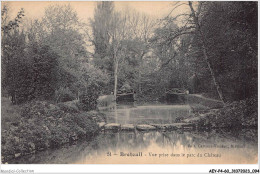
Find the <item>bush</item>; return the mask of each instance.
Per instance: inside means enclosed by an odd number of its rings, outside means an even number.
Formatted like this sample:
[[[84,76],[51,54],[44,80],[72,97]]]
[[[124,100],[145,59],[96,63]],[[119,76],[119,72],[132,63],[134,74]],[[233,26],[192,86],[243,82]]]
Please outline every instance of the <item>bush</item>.
[[[90,134],[95,133],[98,129],[98,127],[93,118],[89,113],[84,112],[74,117],[74,120],[77,125],[85,131],[87,135]]]
[[[81,65],[81,71],[82,73],[81,78],[81,82],[83,82],[79,84],[80,94],[79,99],[80,103],[78,104],[81,109],[85,111],[96,109],[97,105],[97,100],[99,95],[102,91],[102,90],[106,85],[108,82],[108,75],[97,68],[87,63]]]
[[[205,118],[209,120],[209,123],[215,127],[224,127],[233,128],[250,127],[256,127],[257,125],[258,120],[257,113],[257,97],[253,97],[245,100],[236,101],[225,105],[224,107],[213,112],[213,109],[211,112],[207,113],[207,118]],[[206,120],[200,120],[203,122]]]
[[[71,101],[62,103],[58,103],[57,106],[59,106],[62,111],[70,113],[79,113],[80,111],[78,107],[77,100],[73,100],[75,101]]]
[[[2,131],[5,130],[9,129],[11,123],[12,124],[18,124],[20,122],[21,114],[21,110],[18,105],[13,105],[9,99],[5,97],[1,97],[1,121]]]
[[[55,91],[55,99],[57,103],[60,102],[65,102],[74,100],[76,97],[70,90],[67,86],[66,88],[60,87],[59,89]]]
[[[88,111],[96,109],[97,105],[97,100],[99,96],[99,91],[98,91],[93,87],[92,86],[90,87],[79,97],[80,101],[81,104],[82,102],[82,106],[81,106],[84,111]]]
[[[23,105],[22,106],[21,116],[25,118],[37,118],[37,117],[41,118],[53,116],[58,117],[62,117],[60,116],[64,113],[62,109],[57,105],[55,105],[45,101],[32,101],[28,103]]]
[[[67,143],[74,141],[80,138],[92,136],[98,131],[98,125],[95,123],[99,121],[104,121],[104,116],[97,112],[81,112],[77,109],[75,109],[76,103],[72,102],[62,103],[56,105],[48,102],[38,101],[30,101],[32,102],[22,105],[22,115],[21,120],[17,126],[11,125],[9,130],[2,130],[2,154],[5,160],[12,158],[18,153],[22,153],[20,154],[23,155],[39,150],[45,149],[51,147],[55,148]]]

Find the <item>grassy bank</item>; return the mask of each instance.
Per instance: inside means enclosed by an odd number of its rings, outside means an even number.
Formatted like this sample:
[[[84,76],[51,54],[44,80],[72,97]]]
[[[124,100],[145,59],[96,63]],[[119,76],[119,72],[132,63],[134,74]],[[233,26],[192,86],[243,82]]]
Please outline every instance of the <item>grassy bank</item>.
[[[69,102],[54,104],[44,101],[33,101],[29,103],[17,106],[18,105],[12,105],[8,103],[8,99],[2,99],[2,162],[3,162],[9,159],[33,153],[49,148],[55,148],[79,139],[94,135],[98,130],[97,122],[105,121],[105,117],[101,114],[94,111],[88,112],[84,112],[80,110],[75,102]]]
[[[244,128],[257,128],[258,119],[257,104],[257,97],[253,97],[245,100],[237,101],[229,103],[226,103],[222,108],[214,109],[198,109],[194,108],[194,115],[188,118],[183,118],[182,121],[192,123],[196,123],[198,128],[233,128],[237,129]]]

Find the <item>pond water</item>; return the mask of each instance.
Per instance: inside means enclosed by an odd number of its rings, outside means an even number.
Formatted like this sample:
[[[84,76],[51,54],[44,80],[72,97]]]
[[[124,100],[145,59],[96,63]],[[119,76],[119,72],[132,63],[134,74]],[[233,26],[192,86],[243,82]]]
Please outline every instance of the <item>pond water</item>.
[[[129,105],[123,104],[121,105],[115,105],[112,110],[110,109],[111,110],[102,111],[106,114],[108,123],[130,124],[147,124],[152,123],[161,124],[174,123],[176,118],[185,116],[189,116],[191,113],[191,109],[189,105],[165,105],[161,104],[143,105]]]
[[[257,134],[257,130],[243,129],[245,130],[213,130],[205,132],[191,131],[158,131],[142,132],[138,131],[128,132],[115,132],[107,131],[101,132],[92,139],[79,142],[73,145],[68,145],[58,149],[52,149],[36,153],[37,154],[25,156],[9,162],[11,163],[34,164],[102,164],[127,164],[131,163],[152,164],[160,163],[165,164],[232,164],[247,163],[252,164],[258,162]],[[108,117],[108,122],[115,122],[123,124],[130,123],[136,124],[139,123],[172,123],[176,118],[190,113],[190,107],[186,105],[164,105],[124,106],[122,105],[112,110],[104,111]]]

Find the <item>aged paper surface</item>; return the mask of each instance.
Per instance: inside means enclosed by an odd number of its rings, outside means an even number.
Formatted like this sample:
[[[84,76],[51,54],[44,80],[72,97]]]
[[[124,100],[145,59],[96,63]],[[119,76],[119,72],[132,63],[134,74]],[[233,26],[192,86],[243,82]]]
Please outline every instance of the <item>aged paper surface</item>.
[[[60,2],[13,1],[2,3],[2,87],[2,163],[13,164],[254,164],[258,163],[257,82],[257,36],[254,35],[257,17],[257,3],[227,2],[171,2],[163,1],[91,2],[64,1]],[[245,13],[252,21],[240,16],[243,8],[247,9]]]

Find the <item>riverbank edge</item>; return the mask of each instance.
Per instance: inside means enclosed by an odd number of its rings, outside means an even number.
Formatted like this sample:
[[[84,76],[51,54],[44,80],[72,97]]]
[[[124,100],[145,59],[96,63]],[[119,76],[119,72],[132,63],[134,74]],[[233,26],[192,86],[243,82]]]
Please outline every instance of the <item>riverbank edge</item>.
[[[105,124],[107,123],[99,123],[99,127],[103,130],[124,131],[134,131],[136,130],[141,131],[164,130],[175,130],[179,129],[186,130],[197,130],[220,129],[239,129],[243,128],[258,129],[258,109],[257,96],[252,97],[245,100],[236,101],[228,103],[223,104],[221,101],[209,98],[207,98],[197,94],[193,94],[191,95],[186,95],[186,104],[190,105],[192,109],[192,114],[186,117],[180,117],[176,118],[175,123],[171,124],[148,124],[134,125],[132,124],[122,125],[115,123]]]
[[[175,130],[179,129],[187,131],[195,130],[222,129],[233,129],[250,128],[257,129],[257,99],[251,98],[246,100],[234,102],[224,105],[224,107],[216,109],[212,108],[206,110],[202,109],[196,110],[194,114],[186,118],[179,118],[178,123],[170,124],[158,124],[136,125],[122,125],[114,123],[107,124],[104,114],[96,111],[86,112],[81,112],[74,106],[68,106],[65,104],[60,104],[56,106],[52,104],[44,103],[40,102],[40,105],[43,104],[44,112],[36,109],[35,113],[35,108],[31,106],[27,106],[33,108],[28,110],[25,109],[27,117],[23,116],[21,124],[12,126],[9,131],[2,131],[2,163],[11,159],[34,153],[51,148],[57,148],[77,140],[92,136],[99,133],[99,131],[136,131],[134,130],[143,131],[170,130]],[[21,135],[32,135],[31,132],[22,131],[22,128],[28,127],[31,128],[30,124],[34,123],[42,120],[44,124],[37,124],[41,127],[35,127],[37,128],[44,127],[44,132],[48,132],[52,135],[61,131],[63,134],[56,140],[57,137],[44,137],[48,139],[35,139],[40,142],[33,142],[32,139],[21,139]],[[61,126],[64,118],[74,118],[74,119],[65,120],[65,122],[72,124],[76,121],[76,125],[69,126]],[[58,122],[56,131],[48,128],[50,125],[50,121]],[[86,121],[90,123],[90,125],[78,125],[76,118],[77,117],[81,123]],[[83,128],[83,132],[72,130],[76,126]],[[3,143],[3,139],[7,139],[8,143]],[[58,117],[49,116],[54,114]],[[56,114],[58,110],[61,114]],[[19,127],[21,132],[19,137]],[[59,138],[63,139],[61,142]],[[13,141],[14,143],[9,146]],[[66,131],[63,129],[69,129]]]
[[[204,109],[206,108],[197,108],[196,105],[192,107],[193,111],[193,115],[190,116],[186,118],[181,118],[180,121],[181,122],[187,123],[194,124],[199,128],[197,129],[214,128],[218,129],[221,128],[230,128],[234,129],[249,128],[257,129],[258,127],[258,107],[257,96],[253,96],[255,97],[248,98],[244,100],[237,101],[226,103],[221,107],[215,107]]]
[[[22,110],[20,120],[11,123],[8,129],[5,130],[1,129],[1,163],[4,164],[12,159],[21,157],[27,155],[33,154],[39,151],[58,148],[76,141],[92,138],[99,133],[99,129],[98,122],[106,121],[105,115],[95,110],[87,112],[79,110],[77,106],[70,103],[62,103],[54,104],[43,101],[34,101],[21,106]]]

